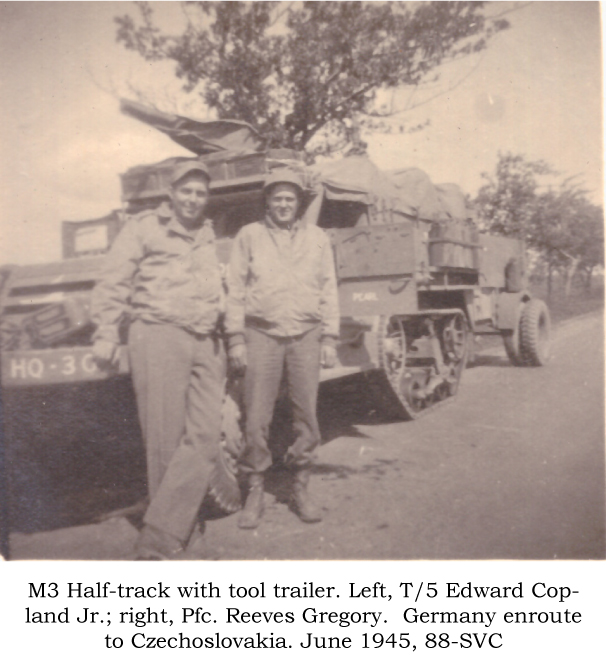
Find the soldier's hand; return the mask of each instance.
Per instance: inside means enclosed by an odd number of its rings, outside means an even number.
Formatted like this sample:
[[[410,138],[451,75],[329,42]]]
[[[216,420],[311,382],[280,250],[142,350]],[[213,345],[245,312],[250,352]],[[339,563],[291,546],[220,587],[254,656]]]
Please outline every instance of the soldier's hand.
[[[113,342],[105,340],[95,340],[92,353],[94,361],[100,369],[106,369],[117,365],[119,361],[119,348],[117,344]]]
[[[331,344],[323,343],[321,349],[321,363],[322,367],[327,368],[332,368],[336,365],[337,361],[337,352],[335,346]]]
[[[237,344],[230,348],[228,354],[230,365],[233,371],[237,373],[242,373],[245,369],[247,365],[247,359],[246,344]]]

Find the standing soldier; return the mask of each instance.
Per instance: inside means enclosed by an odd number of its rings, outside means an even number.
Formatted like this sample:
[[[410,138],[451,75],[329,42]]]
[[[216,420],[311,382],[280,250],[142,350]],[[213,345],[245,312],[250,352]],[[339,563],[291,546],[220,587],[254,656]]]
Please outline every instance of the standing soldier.
[[[94,338],[94,356],[99,366],[115,365],[119,346],[119,327],[126,313],[130,313],[128,351],[140,422],[147,452],[148,490],[150,501],[136,548],[138,559],[161,559],[194,556],[199,533],[195,532],[198,512],[208,488],[210,476],[218,455],[221,427],[222,398],[225,376],[225,354],[216,330],[224,298],[220,268],[215,249],[215,239],[212,222],[203,217],[209,193],[210,176],[205,165],[197,161],[185,161],[174,166],[169,189],[170,201],[153,211],[146,211],[131,218],[116,239],[107,258],[104,276],[94,289],[92,312],[97,329]]]
[[[230,264],[226,325],[230,363],[236,371],[245,369],[244,398],[246,413],[246,448],[240,463],[241,470],[248,475],[249,494],[239,520],[240,528],[256,528],[263,512],[264,473],[273,461],[267,444],[269,429],[284,370],[287,375],[289,397],[293,407],[295,441],[286,454],[286,464],[294,470],[293,509],[304,522],[321,521],[320,509],[310,500],[307,490],[313,453],[321,440],[316,412],[320,365],[335,366],[339,322],[336,281],[332,250],[328,236],[316,225],[307,225],[299,218],[304,192],[302,180],[296,172],[284,169],[268,175],[264,185],[267,214],[265,220],[247,225],[238,233],[233,246]]]

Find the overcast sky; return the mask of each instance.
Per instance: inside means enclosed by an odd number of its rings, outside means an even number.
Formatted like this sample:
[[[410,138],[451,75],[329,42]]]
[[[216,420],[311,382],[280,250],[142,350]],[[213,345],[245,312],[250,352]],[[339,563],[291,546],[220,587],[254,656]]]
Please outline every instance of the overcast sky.
[[[133,166],[187,153],[159,133],[119,114],[118,101],[105,91],[111,79],[118,81],[124,76],[176,90],[170,66],[147,64],[115,43],[114,15],[134,12],[131,2],[0,2],[0,147],[2,154],[0,226],[0,262],[26,263],[53,260],[60,258],[60,221],[94,218],[120,205],[118,174]],[[377,135],[368,138],[370,155],[381,168],[416,166],[426,170],[435,182],[457,182],[473,196],[481,183],[481,172],[494,170],[498,151],[522,152],[530,159],[544,159],[566,175],[581,174],[596,203],[602,199],[601,77],[600,18],[598,2],[538,2],[509,15],[513,27],[498,36],[479,60],[462,65],[445,76],[469,75],[457,89],[402,117],[409,126],[429,118],[432,124],[422,132],[410,135]],[[183,19],[177,3],[154,3],[155,8],[176,28]]]

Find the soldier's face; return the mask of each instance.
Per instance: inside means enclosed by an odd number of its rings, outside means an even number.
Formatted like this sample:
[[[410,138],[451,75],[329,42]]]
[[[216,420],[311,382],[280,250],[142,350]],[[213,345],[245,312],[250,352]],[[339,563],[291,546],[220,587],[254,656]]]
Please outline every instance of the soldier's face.
[[[289,184],[277,184],[270,192],[268,196],[267,203],[269,215],[274,222],[280,225],[289,225],[295,221],[299,206],[299,198],[297,188]]]
[[[171,198],[174,210],[179,221],[186,226],[198,223],[201,219],[205,209],[208,199],[209,191],[208,184],[205,178],[200,175],[193,174],[186,176],[171,187]]]

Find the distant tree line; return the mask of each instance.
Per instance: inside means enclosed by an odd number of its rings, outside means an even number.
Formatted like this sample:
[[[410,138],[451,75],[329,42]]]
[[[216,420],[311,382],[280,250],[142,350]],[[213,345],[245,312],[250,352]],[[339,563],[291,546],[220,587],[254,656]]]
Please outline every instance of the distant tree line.
[[[558,173],[544,161],[529,161],[522,154],[505,153],[499,155],[494,174],[482,173],[485,181],[473,203],[479,216],[482,228],[490,233],[522,238],[529,249],[536,253],[535,273],[545,276],[549,293],[552,289],[554,273],[558,273],[564,279],[565,295],[570,296],[573,279],[579,275],[583,276],[586,288],[590,289],[592,276],[596,268],[604,265],[604,209],[589,200],[587,191],[573,178],[568,178],[551,185],[543,185],[545,177],[556,179]]]

